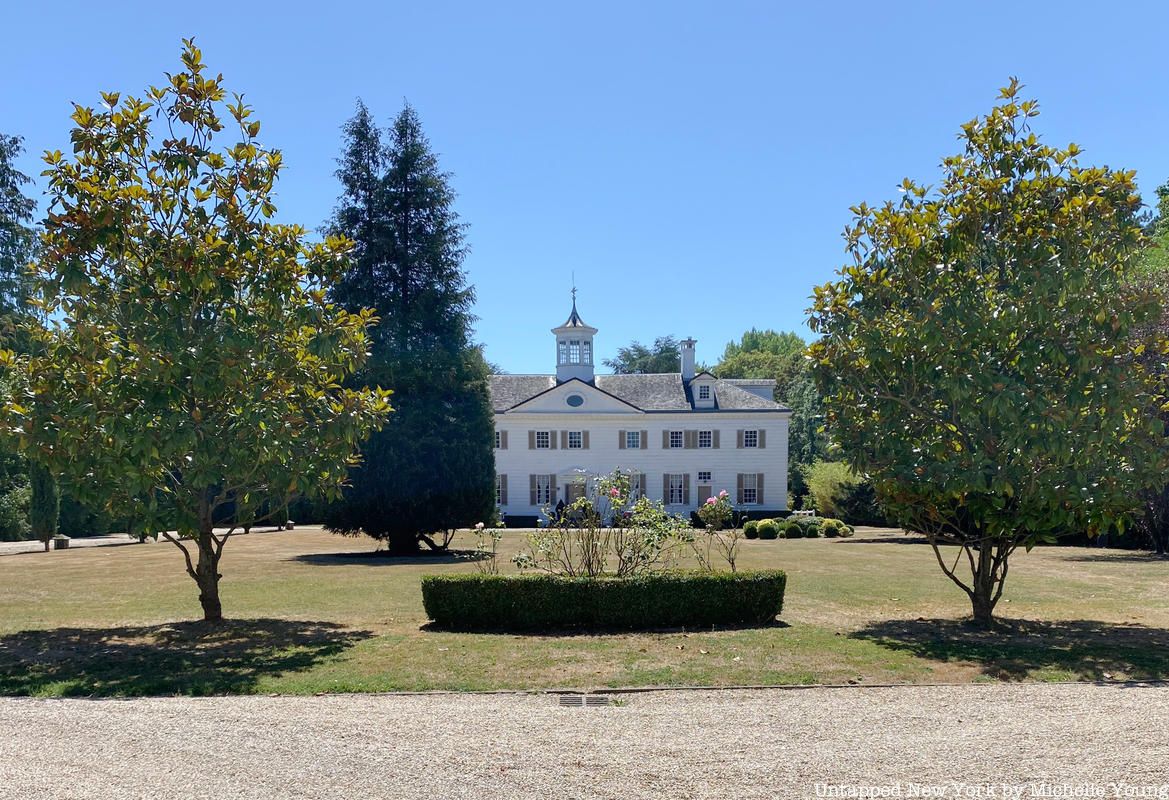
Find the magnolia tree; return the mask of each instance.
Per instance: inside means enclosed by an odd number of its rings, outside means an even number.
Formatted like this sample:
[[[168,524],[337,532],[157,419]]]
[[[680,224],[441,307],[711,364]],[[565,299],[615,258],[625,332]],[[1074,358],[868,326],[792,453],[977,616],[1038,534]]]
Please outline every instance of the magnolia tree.
[[[71,478],[77,489],[115,509],[130,510],[141,530],[159,531],[183,553],[187,572],[197,583],[205,620],[221,620],[219,561],[231,531],[216,533],[212,520],[230,503],[241,525],[278,511],[294,493],[337,495],[360,443],[390,411],[384,391],[343,389],[343,383],[365,359],[371,311],[346,312],[326,302],[325,288],[346,264],[347,241],[335,237],[309,245],[303,227],[274,223],[273,189],[281,167],[281,153],[260,142],[260,124],[238,94],[229,102],[219,76],[207,75],[198,48],[185,40],[181,70],[141,98],[104,94],[101,109],[74,106],[73,157],[46,153],[50,208],[36,271],[36,304],[55,328],[28,332],[38,340],[31,357],[7,356],[19,386],[4,411],[6,425],[30,457]]]
[[[962,126],[963,152],[943,161],[943,178],[934,190],[906,179],[901,200],[876,208],[861,204],[845,234],[852,260],[837,280],[816,289],[811,325],[823,337],[810,348],[817,381],[825,397],[828,427],[857,473],[872,475],[887,509],[906,527],[926,533],[944,573],[968,594],[976,623],[991,625],[1013,552],[1075,530],[1095,532],[1122,525],[1136,495],[1165,471],[1164,422],[1148,411],[1159,406],[1147,368],[1132,352],[1162,352],[1163,337],[1144,324],[1158,311],[1153,294],[1135,288],[1130,277],[1144,242],[1133,173],[1079,166],[1075,144],[1062,149],[1045,145],[1030,128],[1038,104],[1021,98],[1014,80],[989,115]]]

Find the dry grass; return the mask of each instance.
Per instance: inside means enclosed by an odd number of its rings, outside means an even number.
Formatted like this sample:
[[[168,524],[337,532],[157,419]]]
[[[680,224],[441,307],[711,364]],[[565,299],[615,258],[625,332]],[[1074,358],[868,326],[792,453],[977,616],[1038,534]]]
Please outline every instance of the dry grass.
[[[1137,554],[1075,548],[1046,548],[1016,557],[1001,614],[1009,622],[992,636],[968,630],[959,621],[969,611],[964,596],[942,576],[928,547],[891,532],[861,529],[853,540],[745,541],[741,567],[783,567],[790,578],[782,625],[759,629],[625,634],[528,636],[427,631],[418,586],[423,573],[474,570],[467,558],[451,557],[410,561],[367,556],[373,543],[308,529],[233,539],[225,550],[223,600],[232,624],[214,631],[188,621],[198,617],[195,586],[183,571],[180,554],[167,543],[0,557],[0,693],[118,695],[574,687],[697,684],[704,685],[1169,677],[1169,603],[1163,594],[1169,562]],[[506,568],[523,535],[509,531],[500,550]],[[463,535],[454,546],[471,548],[471,538]]]

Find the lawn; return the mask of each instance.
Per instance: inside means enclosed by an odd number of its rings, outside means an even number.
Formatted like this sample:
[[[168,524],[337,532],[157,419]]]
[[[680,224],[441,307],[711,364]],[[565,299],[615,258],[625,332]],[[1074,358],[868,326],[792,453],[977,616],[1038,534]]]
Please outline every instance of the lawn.
[[[372,541],[339,537],[309,528],[285,533],[256,533],[230,540],[224,553],[222,593],[229,624],[209,629],[199,623],[195,585],[184,572],[179,551],[165,543],[0,556],[0,694],[105,695],[244,693],[299,693],[447,689],[464,690],[693,685],[1162,679],[1169,678],[1169,601],[1164,594],[1169,561],[1123,551],[1062,547],[1017,554],[1000,612],[1006,623],[993,635],[970,630],[960,620],[970,609],[963,594],[943,577],[928,546],[898,533],[861,528],[852,540],[745,541],[741,567],[781,567],[790,575],[782,623],[761,629],[566,635],[467,634],[428,630],[418,584],[422,574],[476,569],[466,558],[448,557],[409,561],[370,556]],[[505,569],[523,534],[508,531],[500,550]],[[454,547],[471,548],[471,538],[463,535]]]

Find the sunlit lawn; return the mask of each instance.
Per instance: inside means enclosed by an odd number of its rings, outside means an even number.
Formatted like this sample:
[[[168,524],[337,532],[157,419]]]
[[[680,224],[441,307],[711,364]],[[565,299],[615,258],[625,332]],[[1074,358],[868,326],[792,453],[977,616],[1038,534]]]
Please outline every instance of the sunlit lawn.
[[[1169,561],[1121,551],[1049,547],[1015,557],[1001,614],[1008,623],[996,634],[975,633],[960,622],[969,609],[964,595],[944,578],[929,548],[897,533],[862,528],[852,540],[745,541],[741,567],[783,567],[790,577],[781,625],[757,629],[573,635],[466,634],[427,630],[418,582],[422,574],[476,569],[467,559],[396,560],[365,557],[375,543],[304,529],[237,537],[226,546],[222,586],[225,612],[233,621],[215,630],[193,622],[200,615],[194,583],[184,572],[179,551],[166,543],[0,556],[0,693],[105,695],[242,692],[310,693],[336,691],[705,685],[1161,678],[1169,677],[1169,602],[1165,595]],[[506,569],[524,534],[508,531],[499,555]],[[471,548],[466,535],[454,547]]]

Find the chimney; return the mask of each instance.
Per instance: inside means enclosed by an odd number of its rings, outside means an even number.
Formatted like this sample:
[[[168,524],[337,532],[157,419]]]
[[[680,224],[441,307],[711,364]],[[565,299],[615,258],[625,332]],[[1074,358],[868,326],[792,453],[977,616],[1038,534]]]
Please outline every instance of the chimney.
[[[688,381],[694,378],[695,374],[695,349],[696,341],[692,338],[688,338],[680,342],[681,366],[681,376],[684,381]]]

